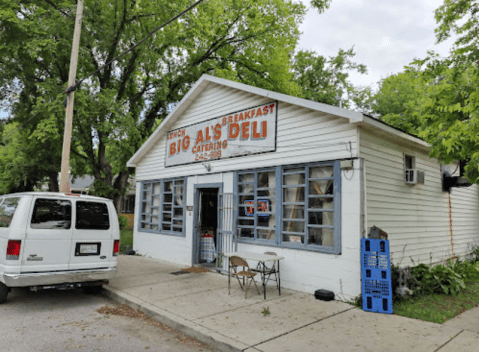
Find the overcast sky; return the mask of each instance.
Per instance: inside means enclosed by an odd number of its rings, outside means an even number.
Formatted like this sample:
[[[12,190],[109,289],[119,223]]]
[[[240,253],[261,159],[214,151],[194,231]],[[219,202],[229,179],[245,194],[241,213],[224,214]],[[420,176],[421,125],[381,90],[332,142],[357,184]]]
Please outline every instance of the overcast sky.
[[[443,0],[332,0],[331,7],[321,15],[314,9],[309,10],[301,27],[302,34],[299,45],[300,49],[313,50],[319,54],[329,56],[335,56],[339,49],[350,49],[353,45],[356,53],[355,62],[365,64],[368,70],[368,75],[351,74],[351,81],[356,85],[366,86],[372,84],[375,88],[375,83],[393,73],[401,72],[404,66],[409,64],[415,58],[424,58],[429,50],[434,50],[445,56],[451,47],[452,41],[435,45],[435,37],[434,30],[436,26],[434,15],[434,10],[442,4]],[[302,0],[305,4],[309,5],[309,0]]]

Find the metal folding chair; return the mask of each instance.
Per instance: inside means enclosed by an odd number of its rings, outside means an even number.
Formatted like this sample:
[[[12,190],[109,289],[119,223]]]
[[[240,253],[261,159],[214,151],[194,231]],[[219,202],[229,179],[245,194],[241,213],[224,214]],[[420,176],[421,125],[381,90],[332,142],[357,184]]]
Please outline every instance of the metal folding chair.
[[[237,256],[230,256],[230,264],[231,276],[236,277],[241,288],[241,289],[245,291],[245,300],[247,297],[247,293],[252,281],[260,295],[260,292],[254,279],[257,273],[252,271],[249,266],[247,262],[242,258]],[[229,280],[229,293],[230,295],[231,285]],[[243,267],[243,270],[238,271],[238,267]],[[240,277],[244,278],[243,279],[243,285],[241,282]]]

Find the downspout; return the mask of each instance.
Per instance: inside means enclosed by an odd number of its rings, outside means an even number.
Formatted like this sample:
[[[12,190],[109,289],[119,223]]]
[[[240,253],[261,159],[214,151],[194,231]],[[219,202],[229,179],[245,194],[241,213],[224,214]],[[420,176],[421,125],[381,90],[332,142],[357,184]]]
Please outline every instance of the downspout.
[[[453,234],[453,226],[452,215],[452,211],[451,196],[449,191],[448,194],[448,205],[449,221],[450,239],[451,248],[452,254],[451,259],[453,259],[457,258],[455,254],[454,253]]]

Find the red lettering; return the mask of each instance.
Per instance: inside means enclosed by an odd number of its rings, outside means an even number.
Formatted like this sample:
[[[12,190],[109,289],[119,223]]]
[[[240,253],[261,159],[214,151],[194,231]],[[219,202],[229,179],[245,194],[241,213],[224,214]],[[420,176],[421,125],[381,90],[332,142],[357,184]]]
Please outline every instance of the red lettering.
[[[228,118],[228,123],[232,123],[233,122],[233,118],[234,117],[230,116]]]
[[[241,125],[241,139],[244,140],[249,139],[249,122],[243,122]]]
[[[196,141],[195,145],[196,144],[197,145],[204,142],[203,134],[202,130],[199,130],[197,134]]]
[[[227,148],[227,140],[224,140],[222,143],[222,148],[225,149]]]
[[[234,139],[238,137],[239,135],[240,129],[239,124],[235,123],[231,123],[229,126],[229,130],[228,139]]]
[[[263,114],[266,115],[268,114],[268,106],[264,106],[263,109]]]
[[[275,106],[275,104],[272,104],[268,107],[270,107],[271,113],[273,113],[273,110]]]
[[[267,121],[262,121],[262,128],[261,135],[262,133],[262,138],[266,138],[267,136]]]
[[[211,137],[209,131],[209,127],[206,128],[205,141],[210,141],[211,139]]]
[[[251,118],[250,113],[250,111],[246,111],[244,117],[245,115],[245,119],[248,119],[246,118],[250,119]]]
[[[255,109],[251,110],[251,117],[254,117],[255,115],[255,110],[253,110]]]
[[[258,131],[258,125],[257,121],[253,121],[252,126],[252,139],[259,139],[261,138],[261,134]]]
[[[177,153],[180,153],[181,149],[181,140],[178,140],[177,145]]]
[[[186,135],[183,139],[182,143],[182,147],[183,151],[185,151],[189,148],[190,142],[190,137]]]
[[[243,121],[244,119],[242,111],[239,115],[239,121]]]
[[[214,129],[214,140],[216,141],[220,139],[221,137],[221,125],[219,124],[217,124]]]
[[[227,119],[225,116],[222,120],[222,125],[226,125],[227,123]]]
[[[263,115],[261,111],[261,108],[258,108],[256,112],[256,116],[259,117],[257,116],[262,116]]]
[[[234,117],[234,121],[237,122],[238,122],[239,118],[238,120],[238,114],[235,114]]]
[[[169,156],[173,156],[176,152],[176,143],[172,143],[171,145],[170,143],[170,149]]]

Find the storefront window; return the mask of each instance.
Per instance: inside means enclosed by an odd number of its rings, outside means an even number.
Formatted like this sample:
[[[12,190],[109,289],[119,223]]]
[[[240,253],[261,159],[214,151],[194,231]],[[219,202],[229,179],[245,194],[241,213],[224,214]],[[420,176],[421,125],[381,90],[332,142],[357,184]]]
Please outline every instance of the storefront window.
[[[185,179],[169,179],[167,180],[144,181],[142,186],[141,201],[140,231],[167,233],[175,235],[184,235],[184,211],[186,182]]]
[[[242,173],[238,173],[238,185],[239,203],[238,207],[239,211],[238,223],[240,237],[247,240],[255,240],[276,241],[276,170],[273,169]]]
[[[268,170],[253,170],[238,173],[238,207],[239,211],[238,224],[240,240],[245,242],[269,240],[274,244],[280,246],[321,251],[331,253],[340,253],[340,177],[339,162],[329,163],[312,164],[303,166],[286,166]],[[276,226],[276,205],[279,201],[281,212],[281,216]]]

